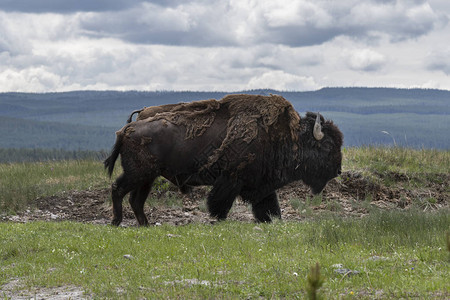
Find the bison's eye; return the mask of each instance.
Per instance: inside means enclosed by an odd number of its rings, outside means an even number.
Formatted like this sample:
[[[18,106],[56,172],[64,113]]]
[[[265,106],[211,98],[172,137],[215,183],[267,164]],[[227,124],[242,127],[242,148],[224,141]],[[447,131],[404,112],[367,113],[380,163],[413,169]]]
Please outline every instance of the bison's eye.
[[[332,143],[327,141],[328,142],[324,142],[322,145],[322,149],[326,151],[326,152],[330,152],[333,148],[333,144]]]

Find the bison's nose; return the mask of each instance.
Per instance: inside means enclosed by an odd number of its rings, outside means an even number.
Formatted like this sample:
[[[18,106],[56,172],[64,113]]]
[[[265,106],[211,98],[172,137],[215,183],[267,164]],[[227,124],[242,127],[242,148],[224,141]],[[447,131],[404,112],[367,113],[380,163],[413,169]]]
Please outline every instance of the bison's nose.
[[[338,169],[337,173],[339,174],[337,175],[341,175],[342,172],[341,169]]]

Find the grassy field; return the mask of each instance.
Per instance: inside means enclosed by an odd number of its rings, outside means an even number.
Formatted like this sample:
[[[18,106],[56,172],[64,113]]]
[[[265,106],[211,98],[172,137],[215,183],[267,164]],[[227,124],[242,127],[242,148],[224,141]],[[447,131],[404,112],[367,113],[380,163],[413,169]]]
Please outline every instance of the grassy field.
[[[450,223],[449,213],[424,214],[417,211],[409,211],[405,213],[381,211],[362,219],[322,218],[318,220],[298,223],[290,222],[277,222],[273,224],[248,224],[230,221],[214,225],[164,226],[145,228],[116,228],[75,223],[49,223],[39,222],[24,224],[0,223],[0,238],[2,245],[0,252],[0,286],[16,278],[21,278],[15,289],[34,292],[43,287],[76,286],[86,293],[97,298],[123,298],[132,299],[179,298],[183,299],[206,298],[305,298],[309,268],[318,262],[324,283],[317,293],[325,299],[397,298],[446,299],[450,296],[448,279],[450,275],[450,253],[446,250],[445,233]]]
[[[343,150],[343,164],[344,170],[363,170],[369,173],[380,172],[393,172],[414,175],[441,174],[445,174],[449,172],[450,168],[450,151],[428,150],[427,149],[419,150],[397,147],[398,148],[380,147],[361,147],[359,148],[348,148]]]
[[[96,188],[106,187],[110,184],[110,180],[103,169],[100,161],[90,160],[81,160],[79,161],[55,161],[32,163],[0,164],[0,211],[7,213],[13,213],[23,209],[28,205],[32,204],[33,200],[39,197],[53,195],[63,193],[70,190],[84,190]]]
[[[79,161],[55,161],[32,163],[0,164],[0,213],[13,213],[24,208],[29,205],[38,197],[58,194],[70,190],[83,190],[108,187],[112,182],[107,176],[100,161],[92,160],[81,160]],[[421,184],[428,181],[441,181],[439,174],[447,174],[450,169],[450,151],[426,150],[416,150],[404,148],[363,147],[361,148],[347,148],[343,150],[343,171],[354,171],[361,172],[366,176],[371,177],[375,174],[383,173],[387,174],[392,173],[407,174],[415,184]],[[117,176],[121,169],[117,166],[113,179]],[[389,176],[382,176],[385,180],[384,184],[388,184]]]
[[[276,222],[272,224],[258,224],[228,221],[213,225],[193,224],[182,226],[157,226],[146,228],[119,228],[70,222],[34,222],[23,224],[0,221],[0,297],[7,299],[11,297],[44,295],[48,297],[59,288],[85,292],[87,297],[132,299],[139,298],[251,298],[306,298],[310,268],[319,262],[323,285],[317,292],[322,299],[450,299],[450,251],[449,247],[450,215],[448,209],[424,212],[418,205],[405,210],[371,209],[369,214],[362,218],[343,218],[329,213],[301,222]],[[70,190],[81,190],[103,188],[111,184],[99,161],[65,161],[40,163],[0,164],[0,214],[19,212],[32,204],[37,197],[60,194]],[[440,181],[450,168],[450,151],[416,150],[397,148],[368,148],[344,148],[343,172],[358,172],[385,185],[398,184],[388,174],[403,174],[408,180],[400,182],[406,187],[441,185],[448,192],[449,186]]]

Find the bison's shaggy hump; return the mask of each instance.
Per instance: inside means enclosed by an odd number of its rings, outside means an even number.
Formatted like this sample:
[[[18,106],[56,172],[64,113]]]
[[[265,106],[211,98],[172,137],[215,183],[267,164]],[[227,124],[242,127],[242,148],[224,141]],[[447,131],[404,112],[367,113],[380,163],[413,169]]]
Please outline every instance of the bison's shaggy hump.
[[[220,104],[228,104],[230,113],[233,117],[229,120],[228,127],[228,133],[233,132],[239,132],[240,138],[249,143],[257,136],[258,132],[257,124],[261,125],[267,133],[270,127],[278,121],[279,116],[286,112],[288,112],[290,123],[288,124],[291,136],[294,141],[298,139],[296,132],[298,132],[300,119],[299,115],[294,109],[290,102],[289,102],[281,96],[269,94],[271,96],[249,95],[229,95],[220,100]]]
[[[282,97],[277,95],[264,96],[235,94],[237,95],[229,95],[218,101],[214,99],[204,100],[187,103],[172,104],[157,106],[146,107],[140,111],[137,120],[145,120],[149,122],[163,119],[175,125],[181,125],[186,127],[186,139],[190,139],[202,135],[205,131],[214,121],[217,112],[220,108],[227,109],[232,117],[228,123],[227,137],[224,141],[232,141],[236,139],[241,139],[248,143],[252,141],[258,134],[258,124],[263,126],[266,132],[268,132],[269,127],[277,122],[279,116],[287,110],[291,121],[289,125],[293,140],[297,139],[295,132],[298,129],[300,117],[289,102]]]
[[[268,134],[272,126],[280,125],[277,131],[275,142],[285,142],[288,138],[295,146],[298,139],[297,133],[299,128],[300,117],[293,107],[287,100],[280,96],[276,95],[265,96],[255,95],[239,95],[229,95],[220,100],[221,106],[227,107],[231,117],[228,122],[226,135],[221,145],[208,160],[208,164],[204,167],[209,167],[216,162],[229,146],[237,142],[244,142],[248,144],[257,138],[259,128],[263,128]],[[285,113],[288,113],[289,124],[277,124],[280,116]],[[293,150],[296,150],[296,145]]]
[[[186,127],[186,139],[190,139],[203,134],[207,128],[209,128],[214,121],[215,117],[215,112],[221,107],[218,101],[214,99],[209,100],[205,100],[188,103],[171,104],[159,106],[147,107],[139,113],[137,120],[145,120],[149,122],[162,119],[167,121],[176,125],[181,125]]]

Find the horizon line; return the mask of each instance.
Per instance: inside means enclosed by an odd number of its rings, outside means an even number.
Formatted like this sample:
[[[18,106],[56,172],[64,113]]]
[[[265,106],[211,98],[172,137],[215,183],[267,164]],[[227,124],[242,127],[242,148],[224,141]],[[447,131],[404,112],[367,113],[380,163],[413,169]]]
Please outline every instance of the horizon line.
[[[254,92],[261,91],[287,93],[301,93],[316,92],[329,89],[377,89],[400,90],[410,91],[412,90],[435,91],[439,91],[450,92],[450,89],[431,88],[415,87],[394,87],[372,86],[327,86],[312,90],[281,90],[269,88],[247,89],[229,91],[221,90],[171,90],[167,89],[155,90],[149,90],[141,89],[143,90],[131,89],[78,89],[62,91],[42,91],[38,92],[22,91],[2,91],[0,94],[54,94],[63,93],[86,92],[112,92],[125,93],[129,92],[146,93],[183,93],[181,92],[190,93],[227,93],[231,94],[247,92]]]

